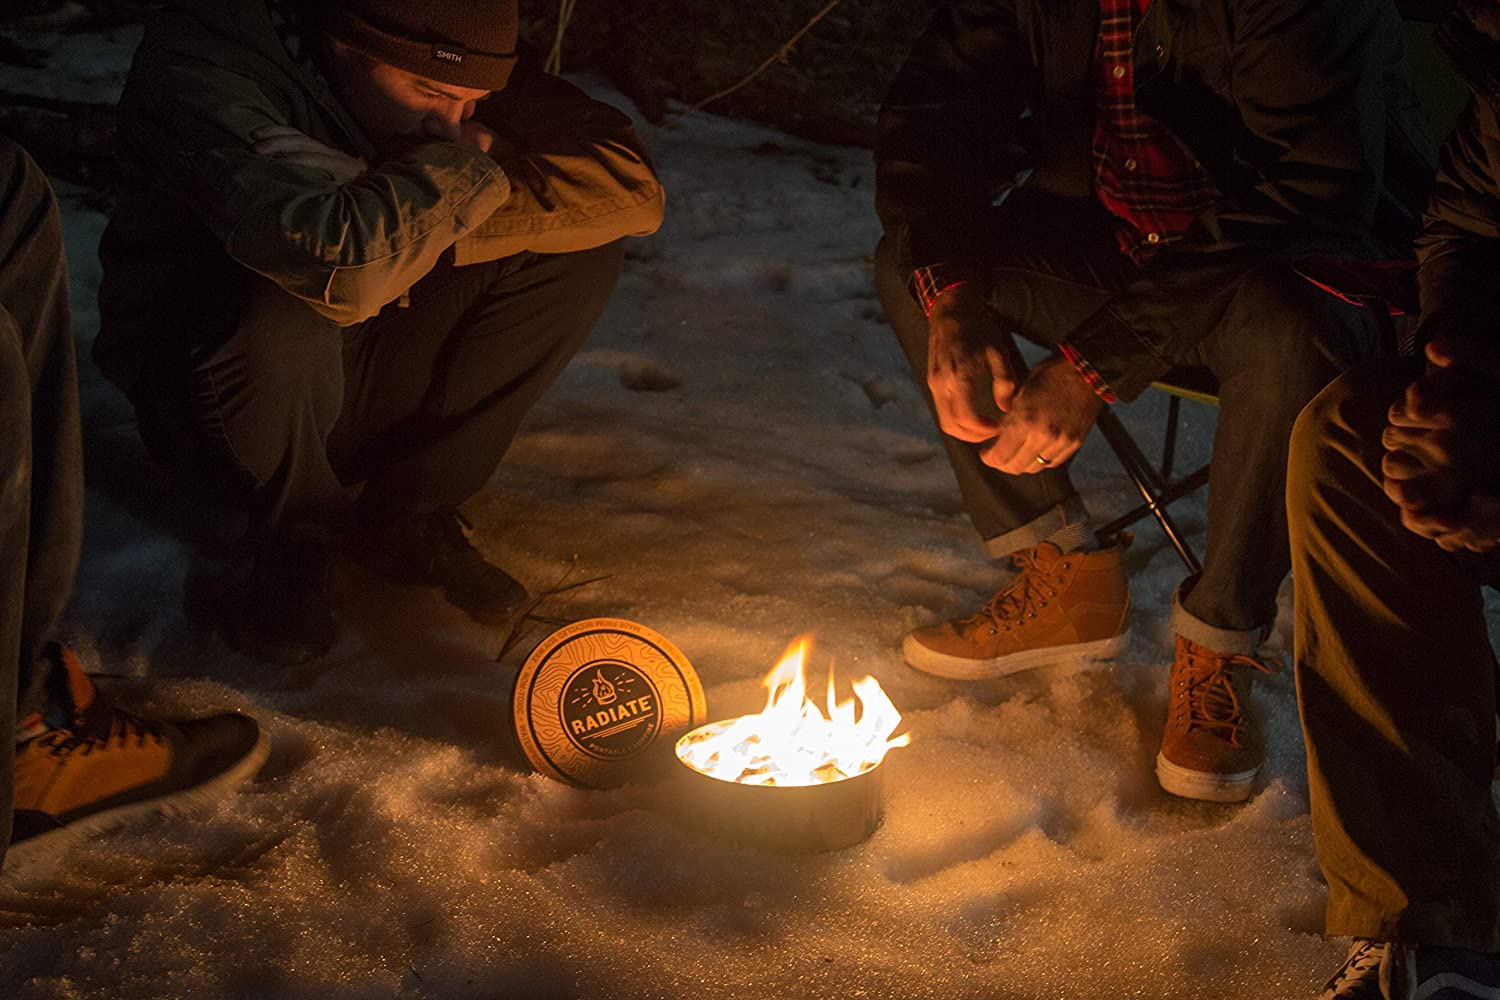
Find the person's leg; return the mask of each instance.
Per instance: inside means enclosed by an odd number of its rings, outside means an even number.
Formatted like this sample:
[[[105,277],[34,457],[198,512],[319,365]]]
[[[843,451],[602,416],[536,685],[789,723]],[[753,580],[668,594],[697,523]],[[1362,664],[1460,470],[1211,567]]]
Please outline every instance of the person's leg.
[[[258,544],[303,534],[331,535],[344,527],[354,503],[354,492],[340,481],[328,459],[328,440],[339,417],[343,396],[342,344],[345,332],[263,278],[251,277],[224,294],[233,300],[222,337],[204,344],[190,357],[161,356],[147,371],[136,402],[143,436],[154,456],[176,475],[186,489],[222,504],[251,512],[251,539]],[[220,322],[218,316],[205,318],[207,327]]]
[[[1479,584],[1496,561],[1449,554],[1404,528],[1381,486],[1382,435],[1388,405],[1420,371],[1420,364],[1392,361],[1363,367],[1340,378],[1306,408],[1292,438],[1287,494],[1295,586],[1297,683],[1306,743],[1317,856],[1328,883],[1328,934],[1500,952],[1500,822],[1491,793],[1495,761],[1495,675]]]
[[[1155,766],[1162,788],[1182,797],[1214,801],[1242,801],[1251,794],[1264,757],[1262,737],[1250,706],[1253,675],[1274,668],[1254,657],[1274,618],[1277,592],[1289,566],[1285,496],[1286,453],[1293,423],[1304,405],[1341,371],[1376,352],[1381,329],[1372,313],[1316,288],[1283,262],[1266,262],[1243,275],[1230,290],[1222,317],[1182,362],[1207,366],[1220,381],[1220,409],[1209,482],[1208,537],[1202,576],[1185,582],[1174,597],[1171,621],[1176,640],[1162,745]]]
[[[991,303],[1005,333],[1051,347],[1107,302],[1113,291],[1126,281],[1131,267],[1118,250],[1107,218],[1096,202],[1065,199],[1023,191],[1013,194],[996,224],[1001,233],[1027,233],[1028,243],[998,240],[993,261]],[[1036,545],[1058,530],[1087,519],[1085,505],[1070,480],[1066,464],[1031,475],[1007,475],[982,463],[979,446],[941,435],[970,517],[991,556],[1000,558]],[[933,403],[927,387],[928,322],[895,264],[894,248],[883,239],[875,253],[876,288],[887,316],[930,409]]]
[[[371,568],[396,581],[440,586],[449,601],[483,624],[504,625],[528,597],[524,585],[487,560],[469,540],[459,505],[483,487],[494,473],[528,412],[575,354],[597,322],[621,272],[624,248],[618,243],[583,252],[558,255],[523,254],[487,264],[462,267],[441,263],[410,290],[405,307],[390,308],[346,337],[344,357],[348,388],[344,410],[329,447],[342,478],[366,483],[360,511],[363,530],[353,549]]]
[[[983,464],[978,447],[943,436],[971,517],[992,556],[1009,558],[1018,571],[977,613],[913,630],[903,642],[903,656],[913,668],[952,679],[985,679],[1073,657],[1106,658],[1116,654],[1125,641],[1129,601],[1119,545],[1096,552],[1085,508],[1069,479],[1066,465],[1030,475],[1006,475]],[[1134,269],[1118,251],[1110,221],[1097,203],[1024,192],[1005,206],[999,232],[1028,235],[996,246],[990,302],[1001,330],[1051,347],[1103,305]],[[876,255],[877,283],[888,315],[925,395],[928,336],[927,320],[908,293],[888,245],[882,244]],[[1005,345],[1020,370],[1021,360],[1010,340]]]
[[[39,654],[70,596],[81,544],[82,472],[75,364],[60,221],[54,196],[42,172],[16,144],[0,138],[0,427],[4,428],[0,450],[0,558],[4,564],[0,616],[0,731],[34,729],[46,712],[48,688],[54,680]],[[0,757],[0,856],[8,840],[11,817],[13,741],[0,740],[10,750]]]
[[[213,504],[249,511],[253,564],[249,577],[227,592],[213,592],[200,580],[191,584],[184,600],[191,616],[212,624],[227,644],[255,659],[291,665],[316,657],[332,646],[336,636],[328,585],[331,544],[347,529],[355,503],[355,491],[340,481],[329,460],[327,443],[338,418],[343,393],[342,330],[266,280],[247,274],[223,290],[224,308],[200,319],[201,344],[189,354],[163,351],[146,370],[134,398],[142,436],[154,458],[169,470],[183,488]]]
[[[1185,582],[1173,604],[1173,631],[1220,653],[1253,655],[1273,623],[1277,593],[1290,565],[1284,502],[1287,448],[1293,424],[1304,406],[1337,376],[1380,350],[1381,326],[1370,309],[1352,305],[1314,286],[1285,263],[1270,263],[1240,278],[1223,318],[1182,362],[1206,366],[1219,381],[1220,406],[1210,469],[1207,540],[1201,577]]]
[[[0,429],[0,557],[4,563],[0,613],[0,726],[15,730],[14,740],[0,740],[0,859],[6,878],[59,850],[68,840],[148,810],[175,808],[228,791],[260,767],[269,745],[248,717],[222,716],[178,724],[149,721],[116,710],[97,693],[78,661],[51,637],[71,592],[81,547],[83,480],[76,373],[60,221],[51,189],[42,173],[17,146],[0,139]]]
[[[350,333],[344,342],[348,397],[330,446],[344,480],[367,482],[361,504],[372,517],[414,507],[456,507],[481,489],[495,472],[524,418],[592,332],[617,282],[623,262],[623,245],[616,243],[585,252],[553,255],[524,254],[487,264],[455,267],[443,262],[411,289],[406,307],[390,308]]]

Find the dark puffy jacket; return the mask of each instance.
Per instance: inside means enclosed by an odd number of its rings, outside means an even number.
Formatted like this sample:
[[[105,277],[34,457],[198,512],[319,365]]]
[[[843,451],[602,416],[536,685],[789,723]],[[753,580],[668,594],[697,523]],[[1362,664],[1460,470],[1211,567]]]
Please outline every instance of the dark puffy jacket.
[[[122,178],[118,204],[102,241],[101,330],[93,353],[98,366],[130,395],[153,354],[187,351],[232,323],[239,284],[257,274],[341,326],[363,321],[400,296],[446,253],[460,266],[528,251],[561,254],[655,231],[663,216],[663,191],[628,117],[542,70],[534,53],[525,50],[507,88],[483,102],[475,117],[496,130],[516,150],[498,162],[464,145],[435,139],[383,160],[320,77],[290,57],[272,22],[265,0],[177,0],[150,20],[118,107]],[[323,170],[254,153],[250,135],[265,124],[287,126],[373,163],[362,177],[341,185]]]
[[[1442,150],[1438,178],[1417,245],[1422,311],[1417,339],[1500,338],[1500,3],[1495,0],[1464,0],[1438,34],[1471,87],[1471,101]]]
[[[1172,130],[1212,176],[1228,205],[1205,212],[1185,237],[1162,250],[1115,299],[1068,338],[1120,396],[1129,400],[1170,367],[1167,360],[1208,329],[1237,278],[1268,261],[1315,254],[1379,257],[1406,254],[1429,188],[1436,151],[1406,70],[1405,25],[1389,0],[1153,0],[1136,35],[1133,56],[1138,106]],[[905,265],[983,266],[991,233],[1008,224],[997,197],[1018,182],[1075,198],[1091,195],[1098,0],[954,0],[937,13],[894,82],[881,116],[877,153],[877,209]]]

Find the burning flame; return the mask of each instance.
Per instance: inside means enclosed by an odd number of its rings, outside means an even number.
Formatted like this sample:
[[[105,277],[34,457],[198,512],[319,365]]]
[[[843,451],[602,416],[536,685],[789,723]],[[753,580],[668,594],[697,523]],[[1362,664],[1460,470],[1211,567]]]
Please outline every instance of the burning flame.
[[[809,642],[805,638],[795,643],[763,682],[770,695],[762,712],[703,727],[683,737],[676,746],[677,757],[695,770],[719,779],[754,785],[792,786],[817,785],[856,776],[877,767],[889,750],[910,743],[910,733],[891,738],[902,717],[873,676],[853,682],[854,697],[837,703],[831,671],[825,710],[807,699],[804,665]]]

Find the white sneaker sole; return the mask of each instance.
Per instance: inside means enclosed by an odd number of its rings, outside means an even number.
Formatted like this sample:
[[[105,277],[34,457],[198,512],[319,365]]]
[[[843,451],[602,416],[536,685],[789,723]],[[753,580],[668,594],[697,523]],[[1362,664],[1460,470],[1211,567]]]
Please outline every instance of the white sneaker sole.
[[[1225,774],[1198,771],[1175,764],[1159,753],[1155,764],[1159,784],[1165,791],[1180,797],[1203,801],[1233,803],[1242,802],[1249,798],[1254,784],[1260,770],[1259,766],[1242,772]]]
[[[1124,649],[1128,636],[1128,632],[1107,639],[1027,650],[991,659],[970,659],[937,652],[923,645],[909,634],[903,644],[903,655],[908,665],[919,671],[952,680],[984,680],[997,678],[1038,667],[1075,660],[1106,660],[1114,658]]]
[[[203,784],[164,796],[124,805],[82,818],[64,827],[32,838],[7,850],[0,873],[0,888],[10,888],[51,875],[62,855],[76,842],[99,835],[147,816],[176,814],[200,808],[226,797],[258,772],[268,759],[271,745],[270,735],[262,729],[256,744],[241,760],[221,774]]]

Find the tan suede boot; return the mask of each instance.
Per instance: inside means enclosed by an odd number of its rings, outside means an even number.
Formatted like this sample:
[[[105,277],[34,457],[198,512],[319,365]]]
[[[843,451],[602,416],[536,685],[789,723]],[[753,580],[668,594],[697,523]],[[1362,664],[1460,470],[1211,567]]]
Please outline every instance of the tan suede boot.
[[[1108,659],[1125,646],[1129,598],[1121,556],[1123,545],[1091,553],[1063,553],[1049,541],[1010,556],[1019,573],[974,615],[914,630],[903,643],[905,661],[917,670],[951,679],[968,680],[993,678],[1051,663],[1078,658]]]
[[[1278,673],[1280,664],[1263,662],[1250,656],[1219,654],[1178,635],[1170,679],[1168,717],[1156,767],[1160,787],[1174,795],[1203,801],[1240,802],[1248,798],[1263,761],[1263,741],[1249,710],[1252,672]]]

